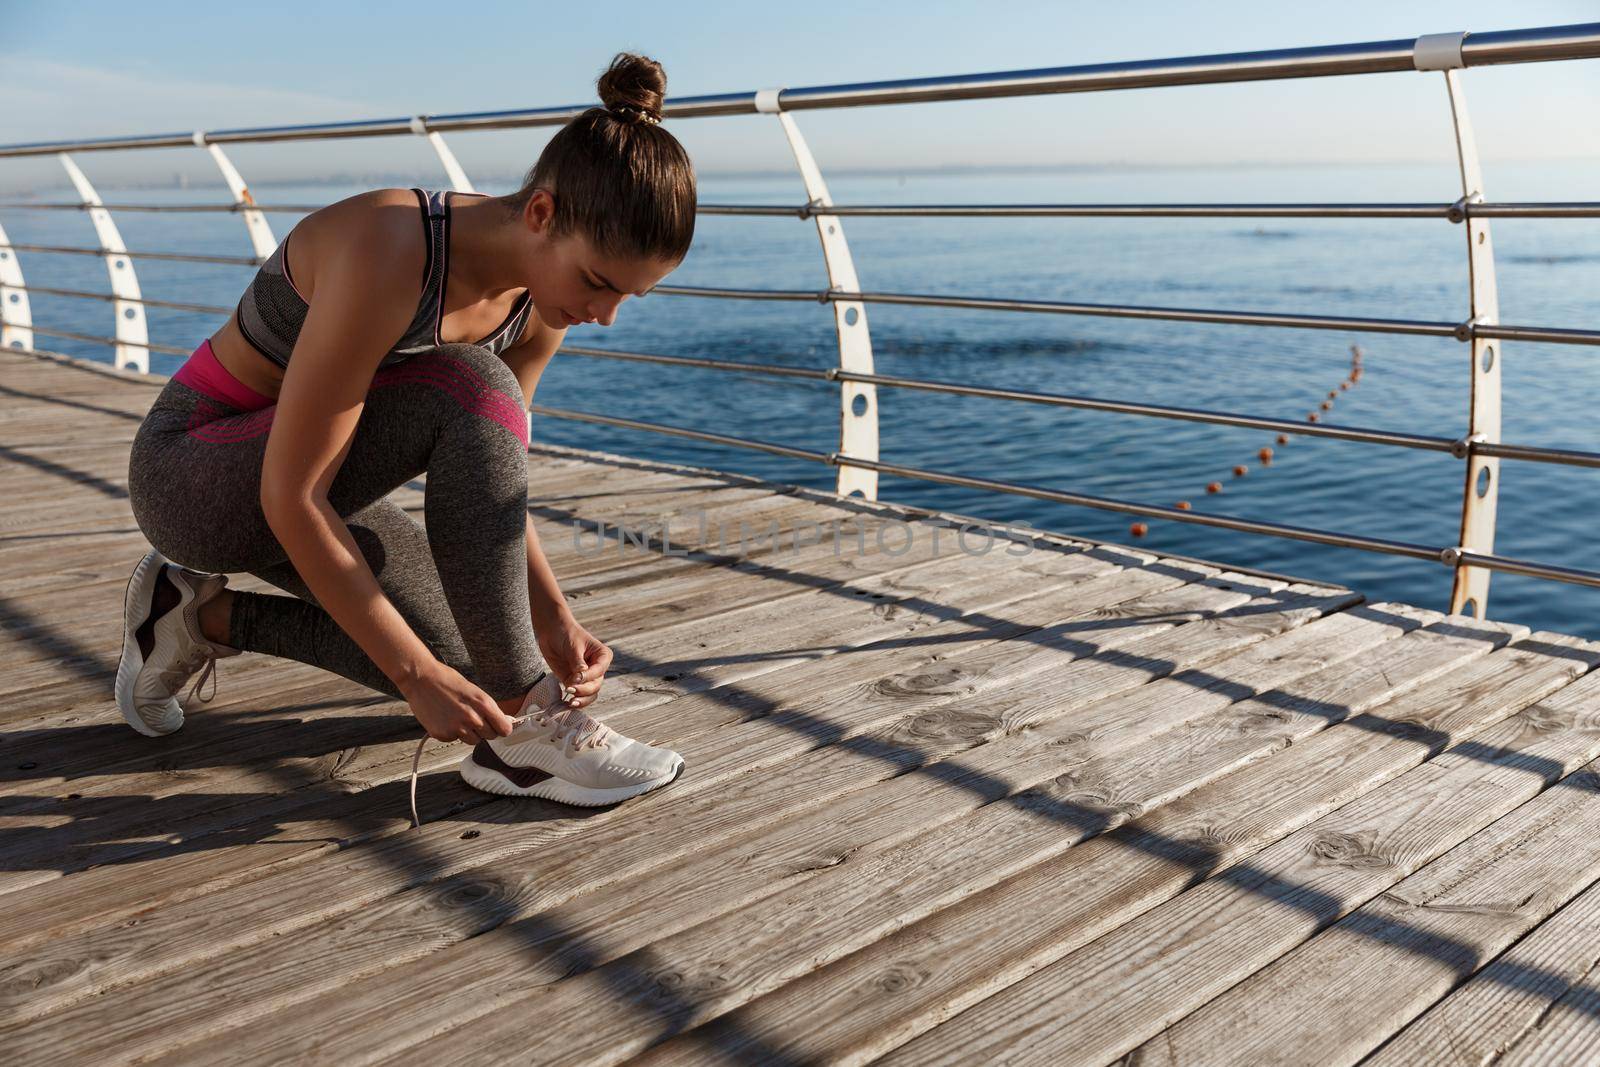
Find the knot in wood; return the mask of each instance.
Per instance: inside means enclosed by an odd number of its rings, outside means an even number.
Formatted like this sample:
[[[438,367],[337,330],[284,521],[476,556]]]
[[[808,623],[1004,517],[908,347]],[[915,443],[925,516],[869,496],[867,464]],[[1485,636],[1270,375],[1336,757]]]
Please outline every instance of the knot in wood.
[[[942,707],[915,715],[907,724],[906,733],[908,739],[960,742],[981,742],[1001,727],[1000,719],[996,714],[974,709]]]
[[[656,972],[653,976],[653,983],[657,997],[679,1004],[686,997],[691,999],[716,992],[727,984],[726,976],[711,970],[701,968],[690,972],[678,969],[672,969]]]
[[[883,679],[876,683],[874,688],[880,693],[887,696],[902,695],[953,694],[960,691],[956,686],[966,675],[957,667],[935,667],[917,673],[893,676]]]
[[[928,973],[903,962],[892,965],[874,981],[880,992],[890,994],[900,993],[921,984],[928,977]]]
[[[1409,719],[1389,720],[1382,728],[1383,732],[1398,739],[1422,741],[1432,737],[1437,737],[1442,741],[1448,737],[1427,724]]]
[[[1312,855],[1336,865],[1354,869],[1376,869],[1391,866],[1391,861],[1376,849],[1376,834],[1369,831],[1354,833],[1329,831],[1318,835],[1313,840],[1309,849]]]
[[[493,880],[473,880],[453,883],[445,886],[438,898],[440,905],[450,909],[471,908],[498,894],[501,887]]]
[[[1548,733],[1565,732],[1578,726],[1571,713],[1554,709],[1542,704],[1536,704],[1522,711],[1521,716],[1529,727],[1540,733]]]

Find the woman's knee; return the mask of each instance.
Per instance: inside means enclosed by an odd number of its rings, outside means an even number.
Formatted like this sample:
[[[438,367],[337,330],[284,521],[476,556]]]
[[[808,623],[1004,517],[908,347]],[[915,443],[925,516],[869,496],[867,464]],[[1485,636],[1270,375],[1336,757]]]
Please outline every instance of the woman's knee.
[[[487,388],[503,393],[520,402],[521,394],[521,385],[514,372],[498,355],[481,346],[469,343],[454,343],[438,346],[418,359],[432,357],[456,363],[478,378]]]
[[[519,380],[509,366],[497,355],[478,345],[458,343],[438,346],[415,358],[419,361],[433,360],[445,368],[447,379],[470,387],[465,393],[456,388],[449,391],[459,406],[471,415],[484,418],[503,427],[520,447],[520,454],[525,454],[528,446],[527,412]]]

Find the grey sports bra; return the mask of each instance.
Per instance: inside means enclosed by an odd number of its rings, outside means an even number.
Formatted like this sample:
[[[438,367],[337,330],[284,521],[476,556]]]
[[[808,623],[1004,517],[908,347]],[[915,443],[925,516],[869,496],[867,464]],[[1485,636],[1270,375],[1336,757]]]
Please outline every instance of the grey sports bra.
[[[286,236],[254,276],[237,306],[236,317],[242,334],[251,345],[278,366],[286,368],[296,340],[305,322],[308,304],[293,283],[285,261]],[[379,364],[388,367],[443,343],[440,334],[448,261],[451,190],[428,191],[412,187],[420,203],[427,248],[423,287],[417,311],[409,327]],[[498,354],[519,339],[532,309],[530,294],[524,292],[499,327],[476,344]]]

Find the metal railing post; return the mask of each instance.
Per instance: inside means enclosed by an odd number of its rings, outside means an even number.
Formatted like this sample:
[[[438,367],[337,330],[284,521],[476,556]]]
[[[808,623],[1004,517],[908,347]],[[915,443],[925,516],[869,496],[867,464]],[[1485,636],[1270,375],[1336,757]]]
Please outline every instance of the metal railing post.
[[[278,244],[263,213],[254,208],[254,200],[240,174],[220,146],[209,142],[203,132],[197,131],[193,136],[196,145],[207,150],[220,171],[234,199],[235,207],[241,209],[255,255],[262,259],[269,257],[275,250]]]
[[[60,153],[59,158],[88,210],[104,254],[113,294],[118,298],[114,303],[116,345],[113,365],[119,369],[132,369],[145,373],[149,373],[148,333],[142,296],[133,264],[115,224],[90,182],[67,153]]]
[[[1477,325],[1498,325],[1499,315],[1495,266],[1489,221],[1464,209],[1484,199],[1484,187],[1478,153],[1461,81],[1465,32],[1419,37],[1413,50],[1416,69],[1443,71],[1450,102],[1462,185],[1460,220],[1466,233],[1470,284],[1469,314],[1456,336],[1470,345],[1470,393],[1468,429],[1461,442],[1466,465],[1458,549],[1452,556],[1454,575],[1449,611],[1485,619],[1491,570],[1465,562],[1461,553],[1492,554],[1495,540],[1500,459],[1481,454],[1479,445],[1499,443],[1501,428],[1501,373],[1504,341],[1478,336]]]
[[[17,348],[32,349],[33,343],[31,308],[20,264],[15,250],[11,247],[4,228],[0,226],[0,348]]]
[[[453,190],[470,193],[476,191],[460,164],[439,133],[428,129],[425,116],[416,116],[411,119],[411,130],[418,135],[425,137],[433,148],[451,181]]]
[[[861,291],[840,218],[822,211],[833,203],[819,168],[793,118],[781,109],[780,88],[758,91],[754,102],[757,112],[773,114],[779,119],[800,171],[819,236],[832,290],[854,293]],[[877,461],[879,454],[877,387],[868,383],[840,380],[840,453]],[[833,300],[839,355],[838,370],[867,374],[875,373],[865,305],[857,300]],[[837,491],[840,496],[858,494],[868,500],[877,500],[877,470],[838,465]]]

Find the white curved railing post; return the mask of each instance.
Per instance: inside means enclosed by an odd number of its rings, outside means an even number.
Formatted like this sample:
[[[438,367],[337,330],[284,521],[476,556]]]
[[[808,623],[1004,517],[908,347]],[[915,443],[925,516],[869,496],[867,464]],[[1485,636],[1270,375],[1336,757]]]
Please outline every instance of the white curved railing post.
[[[233,198],[235,206],[243,209],[242,213],[255,255],[263,260],[270,256],[277,247],[277,242],[263,213],[253,207],[254,200],[239,172],[219,146],[208,142],[204,133],[197,131],[194,135],[194,144],[207,150],[223,176]]]
[[[1471,384],[1468,429],[1459,451],[1466,465],[1458,549],[1484,554],[1494,552],[1500,458],[1478,455],[1478,444],[1499,442],[1501,429],[1501,373],[1503,341],[1479,337],[1473,326],[1498,324],[1499,316],[1495,264],[1488,220],[1471,214],[1467,205],[1484,201],[1484,187],[1478,153],[1461,81],[1463,33],[1427,35],[1416,40],[1413,63],[1420,70],[1440,70],[1444,74],[1451,107],[1462,185],[1462,223],[1466,234],[1470,283],[1470,311],[1457,336],[1470,343]],[[1459,563],[1459,557],[1446,560],[1456,565],[1449,611],[1485,619],[1491,570]]]
[[[34,346],[30,303],[17,254],[11,246],[4,228],[0,226],[0,348],[30,348]]]
[[[428,129],[424,115],[411,118],[411,128],[414,133],[427,139],[441,162],[456,191],[472,193],[476,191],[453,153],[444,141],[441,135]]]
[[[857,293],[861,290],[840,217],[815,210],[832,206],[832,200],[815,159],[791,115],[781,110],[778,88],[757,92],[755,103],[757,112],[774,114],[779,119],[800,170],[820,240],[832,290]],[[844,380],[840,392],[840,453],[877,461],[879,454],[878,411],[875,385]],[[867,374],[874,373],[873,356],[864,303],[857,301],[833,301],[839,353],[838,369]],[[855,493],[869,500],[877,500],[878,471],[838,464],[837,492],[841,497]]]
[[[129,368],[145,373],[149,373],[148,333],[142,296],[133,264],[115,224],[90,182],[67,153],[60,153],[59,158],[86,206],[95,228],[108,270],[113,295],[118,298],[114,304],[116,346],[114,364],[119,369]]]

